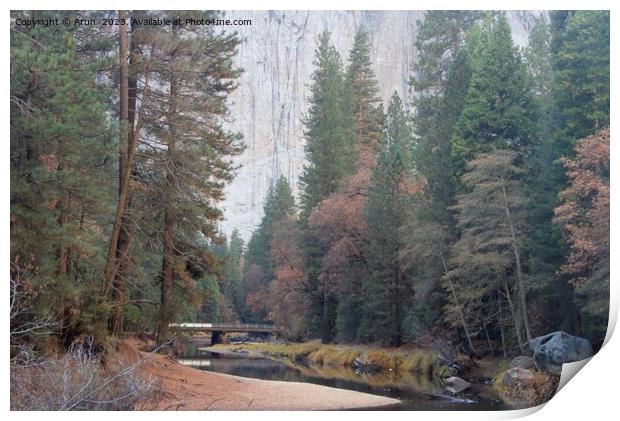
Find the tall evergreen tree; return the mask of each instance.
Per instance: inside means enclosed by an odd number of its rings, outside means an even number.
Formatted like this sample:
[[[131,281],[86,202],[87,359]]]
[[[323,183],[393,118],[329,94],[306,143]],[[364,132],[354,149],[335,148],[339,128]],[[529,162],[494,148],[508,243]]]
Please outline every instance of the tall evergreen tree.
[[[249,240],[245,257],[244,289],[249,300],[251,296],[266,301],[268,289],[275,276],[274,269],[274,263],[271,256],[271,245],[277,225],[283,220],[292,219],[296,212],[295,202],[289,182],[284,176],[280,176],[276,182],[268,191],[263,208],[264,212],[263,218]],[[262,319],[266,316],[266,311],[259,315],[254,314],[253,320]]]
[[[46,290],[45,301],[34,304],[38,312],[57,314],[62,323],[61,336],[66,346],[83,331],[100,335],[103,310],[90,298],[97,296],[95,281],[86,275],[92,273],[92,266],[101,267],[103,256],[98,244],[104,240],[107,208],[112,198],[112,189],[100,182],[111,174],[112,133],[105,119],[107,87],[97,85],[97,73],[110,62],[98,57],[96,50],[82,49],[91,38],[74,27],[17,26],[11,29],[11,199],[11,254],[25,262],[31,261],[38,268],[33,280],[33,288]],[[59,18],[61,12],[14,12],[12,16],[24,19]]]
[[[364,296],[362,318],[359,330],[359,337],[364,340],[378,341],[386,345],[397,346],[403,342],[403,323],[408,305],[411,299],[413,290],[410,280],[399,264],[399,256],[403,243],[400,233],[400,227],[404,224],[410,202],[413,187],[409,146],[411,139],[411,133],[400,97],[395,92],[389,103],[385,135],[386,143],[373,172],[372,183],[365,211],[368,265],[369,272],[362,286]]]
[[[152,148],[152,159],[158,163],[155,185],[162,216],[161,238],[163,248],[161,278],[161,311],[159,323],[159,339],[167,339],[168,324],[174,318],[176,305],[174,285],[176,280],[184,294],[193,294],[194,283],[187,275],[187,264],[206,265],[204,239],[213,239],[218,236],[217,222],[221,217],[221,211],[214,205],[223,198],[223,186],[233,178],[235,168],[230,157],[241,153],[240,135],[225,128],[224,121],[228,114],[227,95],[236,88],[236,79],[241,73],[232,62],[240,40],[236,34],[220,33],[209,27],[173,24],[169,28],[161,29],[152,49],[158,64],[153,75],[155,81],[150,88],[157,99],[145,105],[145,131],[153,141],[153,145],[164,145]],[[179,12],[175,15],[182,23],[185,16],[195,17],[195,12]],[[204,12],[204,18],[215,18],[218,12]]]
[[[486,324],[494,321],[489,310],[498,293],[505,298],[513,320],[518,346],[523,349],[523,334],[524,330],[528,341],[532,338],[529,326],[529,312],[526,300],[522,252],[526,227],[525,202],[522,185],[521,169],[516,165],[517,153],[506,149],[499,149],[486,154],[480,154],[467,164],[467,171],[463,177],[463,182],[468,191],[459,196],[455,207],[461,236],[453,247],[450,271],[446,274],[448,290],[456,289],[456,294],[451,297],[451,302],[447,309],[449,315],[454,314],[453,323],[458,326],[462,323],[459,312],[463,309],[468,322],[478,329],[486,329]],[[456,296],[460,301],[452,300]]]
[[[455,129],[454,138],[461,174],[465,162],[478,153],[490,151],[497,148],[509,148],[522,153],[529,153],[537,140],[539,124],[538,107],[531,89],[532,83],[517,47],[513,44],[510,28],[504,14],[496,18],[487,18],[483,27],[477,53],[473,63],[470,87],[465,98],[465,104]]]
[[[324,32],[319,37],[314,63],[315,69],[312,76],[312,80],[309,111],[304,120],[305,129],[307,164],[304,168],[300,180],[301,198],[301,218],[302,224],[306,223],[313,209],[323,200],[338,189],[346,178],[354,172],[358,155],[358,148],[355,142],[354,120],[351,111],[350,96],[346,88],[343,67],[340,55],[331,43],[329,32]],[[302,234],[306,256],[306,262],[309,282],[315,292],[312,297],[310,331],[315,335],[321,335],[326,342],[332,337],[331,328],[327,328],[331,316],[325,317],[326,310],[334,307],[332,298],[326,297],[320,286],[319,277],[323,252],[320,242],[307,230]]]
[[[421,262],[416,258],[419,232],[442,232],[441,240],[447,243],[454,237],[454,220],[448,209],[453,205],[458,179],[455,175],[452,144],[454,127],[463,108],[463,99],[468,89],[471,76],[471,50],[475,50],[469,30],[484,15],[480,11],[427,11],[416,36],[415,45],[418,52],[418,59],[413,67],[413,74],[409,82],[412,93],[412,101],[415,108],[412,119],[415,138],[413,152],[416,174],[424,180],[425,186],[422,193],[416,199],[416,205],[411,211],[410,223],[404,227],[408,250],[414,254],[409,261],[416,261],[414,269],[417,288],[417,297],[408,313],[408,328],[411,332],[430,328],[443,320],[444,295],[440,280],[445,270],[438,253],[448,244],[438,245],[434,258],[430,257]]]
[[[608,126],[610,117],[610,24],[609,11],[584,11],[568,12],[552,12],[552,20],[555,24],[552,42],[552,64],[554,73],[553,94],[555,105],[554,124],[557,131],[556,136],[559,147],[565,155],[571,153],[572,141],[582,138],[592,133],[597,129]]]
[[[329,32],[323,32],[319,37],[314,62],[308,112],[303,121],[305,129],[304,134],[306,141],[305,150],[308,164],[304,166],[300,179],[301,201],[301,216],[304,221],[318,203],[338,188],[344,178],[352,174],[356,160],[357,151],[353,142],[353,133],[352,116],[348,114],[345,92],[344,77],[340,55],[331,43]]]
[[[224,276],[227,288],[227,292],[229,299],[232,303],[238,315],[242,317],[245,312],[244,306],[245,302],[245,295],[242,276],[243,270],[243,265],[242,258],[244,251],[244,244],[243,240],[240,236],[239,231],[235,228],[232,233],[230,239],[227,249],[226,258],[226,262],[224,270]]]
[[[349,61],[346,73],[346,93],[349,98],[349,111],[354,117],[356,145],[360,152],[361,165],[369,165],[368,159],[373,160],[380,147],[379,143],[382,138],[385,117],[381,100],[378,95],[379,91],[375,73],[373,69],[370,56],[371,48],[368,32],[361,26],[355,34],[352,48],[349,54]]]
[[[553,216],[553,210],[557,205],[557,193],[565,178],[563,169],[558,160],[560,153],[554,140],[551,115],[553,107],[552,86],[553,79],[550,28],[542,15],[530,33],[528,46],[524,50],[524,59],[533,82],[532,88],[540,109],[540,141],[534,146],[532,153],[524,163],[526,171],[525,182],[528,186],[527,192],[528,212],[527,217],[529,229],[524,251],[524,255],[530,280],[529,284],[533,297],[545,297],[544,302],[538,298],[532,304],[541,308],[553,308],[554,311],[543,311],[539,319],[544,319],[544,328],[554,328],[574,332],[577,312],[574,304],[572,288],[556,276],[566,251],[559,227],[551,223]]]
[[[410,79],[409,84],[413,94],[415,106],[414,125],[414,131],[419,143],[432,143],[440,140],[432,135],[433,129],[437,128],[437,111],[442,95],[445,90],[451,64],[458,52],[464,45],[468,29],[483,17],[483,12],[477,11],[427,11],[422,22],[418,22],[419,26],[414,45],[418,53],[418,58],[413,67],[413,73]]]

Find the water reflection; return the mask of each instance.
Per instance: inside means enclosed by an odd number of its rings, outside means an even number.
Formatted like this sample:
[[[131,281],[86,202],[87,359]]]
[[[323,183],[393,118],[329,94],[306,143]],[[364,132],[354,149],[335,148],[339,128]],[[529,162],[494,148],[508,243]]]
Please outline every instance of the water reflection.
[[[509,408],[498,399],[489,386],[475,385],[470,389],[456,396],[451,396],[437,380],[425,375],[410,372],[400,373],[386,371],[375,374],[358,374],[352,369],[323,366],[300,366],[268,359],[246,358],[229,358],[219,355],[194,351],[179,359],[181,363],[204,370],[257,379],[310,383],[386,396],[400,399],[404,403],[397,409],[404,410],[501,410]]]

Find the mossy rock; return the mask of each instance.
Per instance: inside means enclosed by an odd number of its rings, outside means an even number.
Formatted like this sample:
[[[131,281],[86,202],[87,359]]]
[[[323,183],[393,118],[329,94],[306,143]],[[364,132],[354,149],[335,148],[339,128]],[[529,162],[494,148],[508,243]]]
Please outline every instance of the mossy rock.
[[[500,376],[502,382],[496,382],[496,388],[501,398],[509,405],[513,407],[521,408],[537,406],[546,402],[552,398],[557,390],[559,382],[559,377],[549,373],[517,367],[511,367]]]

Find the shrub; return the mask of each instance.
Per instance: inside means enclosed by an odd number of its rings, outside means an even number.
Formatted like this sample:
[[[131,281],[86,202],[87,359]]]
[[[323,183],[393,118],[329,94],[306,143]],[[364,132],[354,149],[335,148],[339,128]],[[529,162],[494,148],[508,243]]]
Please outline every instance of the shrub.
[[[90,347],[78,345],[62,356],[38,361],[22,361],[12,363],[10,373],[10,410],[143,410],[154,409],[161,396],[160,387],[150,378],[143,378],[137,371],[137,364],[126,366],[121,362],[112,367],[103,367],[100,356]]]

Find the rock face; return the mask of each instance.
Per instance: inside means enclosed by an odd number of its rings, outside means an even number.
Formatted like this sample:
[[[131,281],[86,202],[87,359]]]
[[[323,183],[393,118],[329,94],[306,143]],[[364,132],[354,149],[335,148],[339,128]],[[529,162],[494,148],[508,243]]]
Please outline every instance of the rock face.
[[[424,11],[230,11],[225,13],[227,19],[252,19],[252,26],[239,26],[227,29],[236,30],[244,40],[239,49],[237,64],[244,69],[239,88],[231,97],[231,117],[233,127],[243,134],[247,149],[236,161],[240,168],[237,177],[226,189],[226,199],[221,205],[225,218],[221,229],[228,234],[237,226],[244,238],[248,238],[262,216],[263,201],[270,185],[281,175],[287,177],[296,195],[299,176],[304,163],[304,147],[302,117],[307,109],[308,89],[318,35],[324,30],[331,30],[333,42],[340,52],[345,63],[357,28],[362,25],[368,30],[372,44],[372,59],[379,83],[381,97],[386,102],[395,89],[406,99],[408,95],[407,81],[418,53],[413,46],[419,20],[423,19]],[[539,12],[507,12],[516,44],[523,45],[527,42],[528,32]]]
[[[559,331],[532,339],[529,343],[530,347],[534,353],[534,358],[538,367],[542,370],[545,370],[557,375],[561,374],[562,364],[586,359],[592,355],[592,348],[588,340],[580,337],[572,336],[564,332]]]

